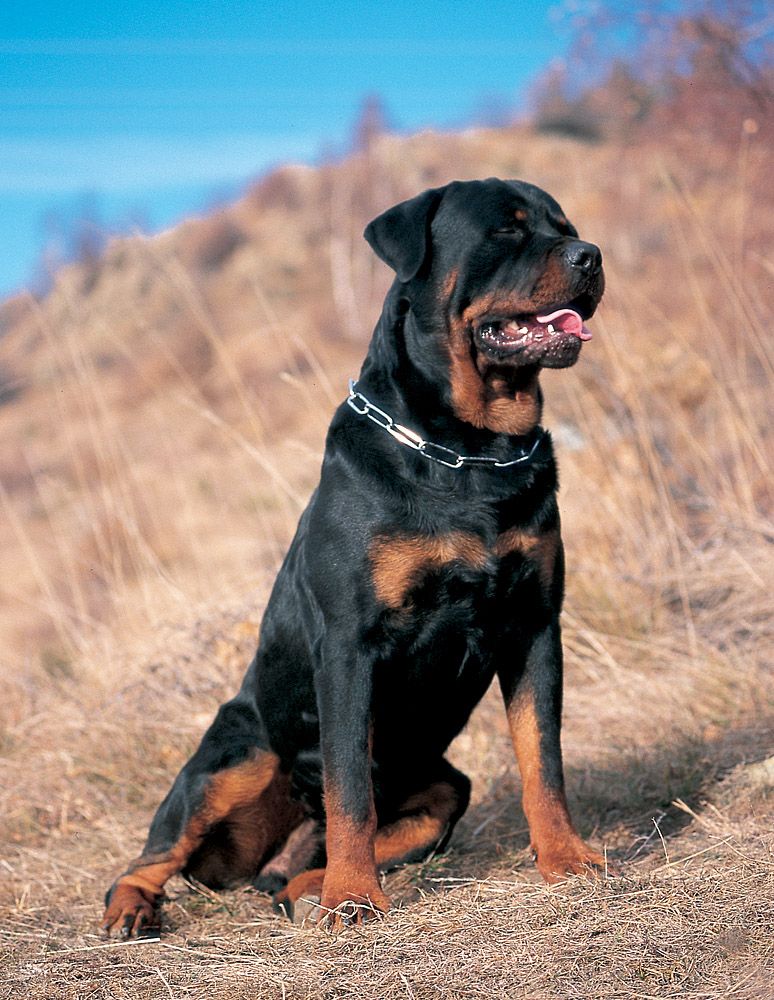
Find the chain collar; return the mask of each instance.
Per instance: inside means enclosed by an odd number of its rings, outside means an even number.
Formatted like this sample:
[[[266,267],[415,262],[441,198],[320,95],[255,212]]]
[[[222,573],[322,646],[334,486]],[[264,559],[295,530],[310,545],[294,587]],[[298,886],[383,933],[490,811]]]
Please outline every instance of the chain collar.
[[[356,389],[356,382],[350,378],[347,403],[357,414],[365,416],[382,428],[400,443],[418,452],[425,458],[447,467],[457,469],[466,466],[483,466],[493,468],[506,468],[525,463],[531,459],[545,434],[542,430],[537,434],[534,442],[529,449],[523,448],[520,456],[510,461],[500,461],[492,457],[484,456],[469,456],[461,455],[444,446],[427,441],[414,431],[394,421],[392,417],[369,400]]]

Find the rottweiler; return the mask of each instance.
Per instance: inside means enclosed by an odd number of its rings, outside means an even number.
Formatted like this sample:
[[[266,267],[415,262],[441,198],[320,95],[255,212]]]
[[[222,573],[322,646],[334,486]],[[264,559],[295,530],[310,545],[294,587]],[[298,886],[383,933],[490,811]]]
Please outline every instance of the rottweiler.
[[[359,376],[331,419],[319,480],[277,578],[263,619],[258,649],[237,695],[223,706],[156,813],[143,852],[107,891],[103,929],[129,936],[155,930],[165,883],[176,872],[214,888],[250,883],[269,892],[290,917],[301,899],[328,928],[361,921],[390,907],[379,873],[443,848],[469,801],[470,781],[443,756],[496,675],[499,682],[522,780],[523,804],[538,869],[548,882],[605,866],[604,857],[579,838],[567,809],[560,744],[562,665],[560,622],[564,575],[555,461],[549,432],[541,427],[540,368],[567,368],[576,362],[604,288],[601,252],[581,239],[555,200],[531,183],[491,178],[436,187],[389,209],[369,224],[364,234],[373,251],[396,272]]]

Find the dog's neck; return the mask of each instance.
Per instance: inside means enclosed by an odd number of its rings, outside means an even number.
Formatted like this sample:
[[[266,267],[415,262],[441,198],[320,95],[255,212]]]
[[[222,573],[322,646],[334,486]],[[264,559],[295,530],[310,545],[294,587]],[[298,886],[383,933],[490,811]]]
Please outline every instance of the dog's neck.
[[[450,382],[452,406],[458,417],[478,428],[511,436],[523,436],[531,433],[540,422],[542,411],[542,393],[539,385],[538,368],[518,369],[488,364],[480,359],[474,360],[469,351],[463,348],[459,353],[452,350],[452,360],[450,368]]]
[[[412,427],[431,440],[443,435],[445,445],[460,451],[483,452],[494,446],[513,447],[512,437],[523,439],[531,436],[541,420],[542,400],[538,367],[518,369],[494,364],[473,355],[468,335],[461,329],[423,329],[414,313],[408,309],[394,291],[388,297],[373,336],[359,379],[359,386],[370,391],[376,403],[390,411],[396,420]]]

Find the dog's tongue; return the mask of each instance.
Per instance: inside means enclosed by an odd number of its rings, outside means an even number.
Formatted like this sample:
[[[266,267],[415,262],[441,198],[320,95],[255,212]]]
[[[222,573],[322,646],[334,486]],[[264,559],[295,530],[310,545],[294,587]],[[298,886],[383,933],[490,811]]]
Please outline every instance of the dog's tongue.
[[[537,315],[536,319],[542,324],[552,323],[554,327],[559,329],[563,332],[577,336],[581,340],[586,341],[592,339],[592,333],[585,325],[581,317],[575,310],[564,308],[547,315]]]

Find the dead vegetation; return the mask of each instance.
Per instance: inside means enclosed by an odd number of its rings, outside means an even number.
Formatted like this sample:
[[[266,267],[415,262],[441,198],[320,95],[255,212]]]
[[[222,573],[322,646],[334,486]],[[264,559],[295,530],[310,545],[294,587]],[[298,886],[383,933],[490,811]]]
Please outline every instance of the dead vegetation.
[[[766,674],[749,663],[732,675],[727,661],[714,664],[667,647],[663,632],[640,644],[596,631],[589,636],[570,623],[566,748],[575,809],[583,831],[606,848],[622,875],[596,884],[580,880],[551,891],[540,883],[528,855],[526,825],[514,797],[516,778],[498,698],[489,697],[455,747],[454,760],[474,777],[475,798],[447,854],[388,876],[388,889],[401,904],[384,922],[333,938],[312,929],[295,928],[271,912],[268,900],[248,890],[216,894],[171,883],[161,943],[107,943],[96,931],[100,894],[116,870],[140,845],[143,827],[173,773],[190,751],[218,701],[235,683],[255,637],[254,605],[209,611],[182,626],[163,628],[111,664],[112,686],[94,677],[90,686],[62,685],[58,718],[50,708],[17,730],[17,747],[5,753],[7,844],[3,859],[0,942],[8,996],[53,997],[390,997],[768,998],[774,965],[774,850],[771,758],[751,764],[771,742],[771,707],[761,704]]]
[[[769,138],[744,108],[708,154],[673,131],[647,129],[593,145],[517,127],[452,135],[374,136],[342,164],[276,171],[231,208],[153,239],[116,240],[98,260],[64,270],[43,302],[24,297],[2,306],[0,349],[0,549],[3,553],[0,700],[0,997],[315,997],[766,998],[774,996],[774,809],[771,798],[774,709],[772,683],[770,438],[772,227]],[[446,855],[388,876],[390,892],[403,903],[385,922],[335,938],[287,925],[254,892],[204,894],[173,884],[162,943],[107,944],[96,933],[101,892],[126,860],[138,851],[151,813],[222,699],[234,690],[251,650],[274,573],[316,475],[327,420],[361,358],[389,277],[359,236],[366,221],[388,204],[448,178],[523,176],[553,192],[585,235],[604,247],[609,290],[577,368],[542,376],[562,472],[562,505],[570,571],[565,626],[567,657],[565,753],[573,802],[583,833],[606,848],[622,877],[549,890],[535,882],[502,710],[491,696],[456,743],[452,758],[474,778],[474,801]]]

